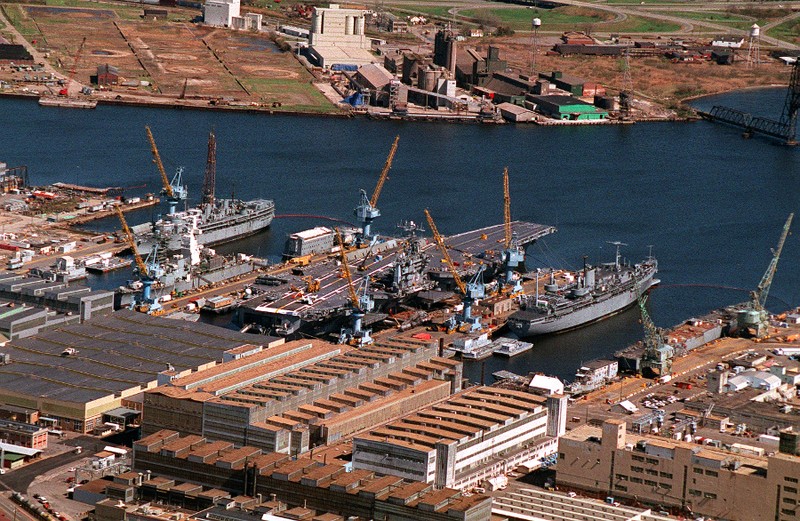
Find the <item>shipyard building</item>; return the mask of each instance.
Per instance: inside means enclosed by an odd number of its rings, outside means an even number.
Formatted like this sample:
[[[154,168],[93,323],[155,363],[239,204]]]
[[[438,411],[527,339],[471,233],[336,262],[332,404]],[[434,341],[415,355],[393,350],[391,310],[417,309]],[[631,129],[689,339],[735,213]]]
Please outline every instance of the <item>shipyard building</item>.
[[[314,7],[311,20],[311,29],[309,37],[309,52],[318,65],[325,68],[330,68],[337,65],[355,67],[370,63],[375,59],[369,51],[370,44],[366,37],[365,28],[365,10],[340,8],[338,4],[330,4],[329,8]]]
[[[274,497],[290,506],[303,507],[307,513],[302,519],[311,519],[316,511],[340,516],[392,521],[490,521],[492,498],[481,494],[466,495],[459,491],[447,488],[437,490],[432,484],[407,481],[397,476],[380,476],[364,469],[348,472],[343,461],[324,463],[303,457],[295,459],[286,454],[265,452],[250,446],[236,448],[230,443],[210,441],[202,437],[191,435],[181,438],[175,431],[159,431],[133,444],[133,469],[145,474],[146,479],[139,488],[147,487],[166,500],[173,488],[178,495],[187,488],[209,487],[215,493],[241,494],[251,496]]]
[[[514,390],[491,387],[477,387],[463,392],[447,400],[356,436],[353,445],[353,468],[395,475],[432,484],[438,487],[467,487],[552,451],[556,442],[555,436],[548,438],[548,408],[566,408],[566,400],[548,400],[537,395]],[[559,412],[563,419],[566,410]]]
[[[441,400],[461,389],[462,367],[459,362],[437,357],[438,347],[434,341],[415,338],[411,335],[400,335],[359,348],[316,340],[293,341],[265,350],[258,349],[239,353],[239,357],[202,371],[165,380],[163,385],[145,393],[143,434],[147,435],[165,429],[286,454],[298,454],[308,451],[311,446],[329,443],[397,416]]]
[[[27,338],[12,341],[3,347],[5,357],[0,369],[0,402],[13,408],[38,411],[39,419],[58,429],[87,433],[105,422],[104,416],[121,407],[140,412],[143,391],[155,387],[170,374],[182,374],[213,366],[223,361],[226,352],[253,341],[254,337],[209,325],[157,318],[126,310],[122,310],[104,317],[97,317],[80,324],[63,325]],[[284,341],[273,337],[258,337],[261,342],[277,344]]]
[[[585,425],[574,429],[559,440],[556,479],[558,485],[605,495],[629,498],[642,502],[683,509],[698,515],[741,521],[786,521],[798,519],[800,500],[800,461],[796,432],[781,432],[781,446],[783,451],[767,457],[726,451],[712,447],[663,438],[647,437],[629,434],[624,420],[606,420],[601,428]]]

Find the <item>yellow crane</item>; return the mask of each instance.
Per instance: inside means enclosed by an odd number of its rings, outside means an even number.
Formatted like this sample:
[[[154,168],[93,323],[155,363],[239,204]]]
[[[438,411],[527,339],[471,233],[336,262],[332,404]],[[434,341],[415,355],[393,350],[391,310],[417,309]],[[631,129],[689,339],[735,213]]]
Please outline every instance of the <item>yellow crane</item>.
[[[114,208],[120,221],[125,238],[134,255],[135,263],[141,275],[146,275],[148,272],[146,265],[141,256],[138,252],[136,243],[133,234],[130,229],[119,205],[115,205]]]
[[[463,305],[463,310],[461,315],[451,319],[451,323],[448,327],[448,330],[458,326],[465,325],[471,331],[476,331],[482,329],[482,325],[479,317],[473,317],[471,313],[472,305],[479,299],[483,298],[485,294],[485,287],[482,280],[482,276],[485,266],[481,264],[474,276],[467,284],[461,279],[449,254],[443,238],[439,232],[433,219],[429,211],[426,208],[424,211],[427,221],[444,261],[452,275],[456,284],[463,295],[462,301]]]
[[[457,271],[442,237],[437,228],[429,211],[425,208],[424,212],[435,241],[443,257],[444,262],[451,273],[457,286],[462,293],[462,294],[467,295],[467,288]]]
[[[384,184],[388,178],[388,174],[391,168],[395,154],[397,150],[400,136],[398,134],[395,138],[378,181],[371,197],[370,204],[373,208],[376,205]]]
[[[347,287],[352,308],[352,316],[353,320],[351,328],[343,328],[341,332],[339,342],[360,345],[372,344],[371,331],[362,328],[362,321],[366,313],[372,310],[374,303],[368,293],[368,283],[369,279],[365,277],[363,289],[364,293],[360,299],[356,290],[352,278],[348,262],[346,249],[340,248],[340,254],[343,274],[347,283]],[[342,240],[339,229],[337,227],[336,234],[340,244]]]
[[[399,134],[395,139],[391,148],[388,156],[371,198],[368,198],[365,190],[360,190],[360,200],[359,204],[354,210],[355,215],[362,226],[362,232],[359,237],[357,243],[360,246],[364,239],[371,237],[370,227],[373,220],[381,215],[379,210],[376,206],[377,202],[389,173],[399,142]]]
[[[143,286],[141,300],[133,306],[136,311],[144,312],[156,315],[165,313],[163,309],[151,296],[152,285],[160,276],[158,267],[149,268],[147,264],[138,252],[134,237],[119,206],[114,206],[119,219],[128,244],[133,252],[139,278]]]
[[[510,198],[508,168],[505,166],[503,174],[504,198],[504,221],[505,243],[505,248],[507,249],[511,247],[512,238],[511,223]]]
[[[187,195],[187,188],[182,183],[182,178],[183,168],[179,167],[171,182],[169,181],[156,144],[150,128],[146,126],[146,132],[151,147],[151,151],[160,174],[163,188],[161,194],[166,196],[168,203],[170,215],[174,214],[177,204],[181,201],[186,199]]]
[[[146,126],[146,132],[151,148],[154,160],[161,176],[164,193],[170,198],[174,197],[173,189],[170,183],[164,167],[156,144],[153,135],[149,126]]]
[[[340,257],[342,264],[343,275],[347,282],[347,287],[352,307],[358,307],[358,297],[355,290],[349,268],[346,251],[344,247],[340,246]],[[336,227],[336,236],[339,243],[341,246],[343,244],[340,230]]]

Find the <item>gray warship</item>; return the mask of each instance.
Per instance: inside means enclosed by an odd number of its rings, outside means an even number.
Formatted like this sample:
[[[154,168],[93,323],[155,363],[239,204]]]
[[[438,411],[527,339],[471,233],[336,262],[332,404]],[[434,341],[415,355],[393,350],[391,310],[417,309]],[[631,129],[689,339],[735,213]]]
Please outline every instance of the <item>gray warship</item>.
[[[512,314],[508,320],[508,326],[511,331],[522,338],[562,332],[580,327],[615,314],[636,302],[638,292],[644,292],[660,282],[655,276],[658,267],[656,259],[652,255],[642,262],[633,265],[621,263],[618,246],[615,261],[594,266],[585,265],[582,270],[575,272],[565,272],[560,275],[561,285],[556,279],[555,274],[551,269],[549,282],[544,285],[544,294],[528,295],[523,304],[523,309]]]
[[[245,201],[234,198],[219,198],[215,197],[216,173],[216,141],[213,132],[209,134],[208,155],[202,190],[202,200],[198,206],[182,211],[174,211],[175,204],[186,197],[185,187],[179,186],[181,171],[176,175],[175,190],[181,194],[170,200],[170,212],[153,223],[145,223],[132,227],[139,253],[143,255],[149,254],[153,246],[157,245],[164,252],[173,253],[182,250],[182,236],[194,229],[200,246],[208,247],[234,241],[259,232],[269,227],[275,215],[275,206],[273,200],[261,199]]]

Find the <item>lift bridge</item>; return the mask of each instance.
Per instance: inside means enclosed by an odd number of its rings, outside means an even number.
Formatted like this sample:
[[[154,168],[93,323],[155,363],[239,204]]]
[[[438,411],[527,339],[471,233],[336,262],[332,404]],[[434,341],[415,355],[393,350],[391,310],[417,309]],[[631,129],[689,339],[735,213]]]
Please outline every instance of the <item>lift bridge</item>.
[[[783,110],[780,120],[775,120],[758,116],[754,116],[748,113],[724,106],[713,106],[709,113],[700,112],[701,116],[711,121],[715,121],[743,128],[747,137],[756,133],[780,139],[787,145],[798,145],[796,138],[798,112],[800,108],[800,58],[794,64]]]

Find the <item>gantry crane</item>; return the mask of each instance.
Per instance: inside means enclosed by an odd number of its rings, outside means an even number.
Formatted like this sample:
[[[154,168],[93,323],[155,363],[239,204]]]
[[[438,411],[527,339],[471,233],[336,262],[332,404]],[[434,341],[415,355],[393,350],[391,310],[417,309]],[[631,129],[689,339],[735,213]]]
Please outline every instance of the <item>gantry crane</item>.
[[[75,55],[73,65],[66,80],[65,86],[59,91],[59,95],[67,97],[69,96],[69,89],[74,78],[76,74],[77,66],[81,57],[86,40],[86,37],[84,37],[81,42],[77,51]]]
[[[737,325],[740,335],[751,335],[761,339],[768,333],[768,314],[765,308],[766,302],[773,278],[776,272],[779,259],[793,219],[793,213],[791,213],[785,223],[776,249],[772,250],[773,257],[756,290],[751,293],[747,309],[739,312],[737,316]]]
[[[346,250],[342,247],[340,253],[343,274],[346,281],[352,313],[353,322],[350,328],[343,328],[341,332],[339,342],[360,345],[366,345],[372,343],[371,330],[362,328],[362,321],[366,313],[370,312],[374,307],[374,301],[369,294],[369,277],[365,275],[362,284],[358,290],[355,287],[349,267]],[[342,238],[338,227],[336,231],[337,240],[342,244]]]
[[[674,355],[674,351],[673,347],[669,346],[664,336],[663,330],[655,325],[650,316],[646,308],[647,295],[642,292],[642,284],[634,276],[635,290],[637,295],[637,299],[640,310],[642,323],[644,330],[644,352],[642,358],[641,368],[643,373],[649,372],[651,376],[664,376],[670,374]]]
[[[146,126],[146,131],[155,163],[159,171],[162,181],[163,188],[161,192],[167,199],[170,215],[175,214],[175,209],[178,203],[186,199],[187,195],[187,190],[186,186],[182,184],[182,178],[183,168],[179,167],[171,182],[169,181],[150,127]]]
[[[504,199],[504,229],[505,233],[504,242],[504,249],[502,258],[505,275],[505,284],[510,285],[512,293],[517,293],[523,289],[519,280],[515,281],[513,277],[513,273],[520,263],[524,262],[525,256],[524,250],[517,245],[516,238],[512,232],[511,225],[510,194],[508,170],[506,166],[503,173]]]
[[[160,310],[161,306],[152,296],[152,286],[160,277],[162,273],[156,259],[157,255],[156,246],[153,246],[153,250],[144,261],[137,250],[137,246],[133,234],[128,225],[120,206],[116,205],[114,207],[121,224],[125,238],[133,253],[135,261],[136,267],[133,274],[138,277],[142,284],[142,296],[139,302],[134,303],[134,309],[138,311],[154,314]]]
[[[437,228],[429,211],[426,208],[424,212],[435,241],[441,253],[444,261],[454,279],[456,285],[462,294],[463,311],[461,315],[456,318],[457,326],[466,325],[470,331],[476,331],[482,329],[482,325],[479,317],[473,317],[471,313],[472,305],[478,300],[484,297],[485,293],[485,287],[482,278],[485,266],[481,265],[474,276],[468,283],[464,283],[455,267],[442,237]]]
[[[384,184],[387,179],[399,142],[399,135],[395,138],[378,181],[371,198],[368,198],[365,190],[360,189],[360,203],[354,210],[355,215],[362,226],[362,232],[357,240],[357,246],[361,246],[365,242],[371,239],[371,224],[373,220],[381,215],[379,210],[376,206]]]

